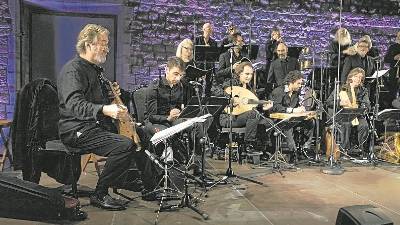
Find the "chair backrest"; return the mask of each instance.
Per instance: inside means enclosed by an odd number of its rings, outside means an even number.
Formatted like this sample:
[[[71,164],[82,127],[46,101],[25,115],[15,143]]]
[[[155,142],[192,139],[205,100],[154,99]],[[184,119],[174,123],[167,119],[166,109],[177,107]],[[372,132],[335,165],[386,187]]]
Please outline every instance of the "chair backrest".
[[[145,114],[147,102],[147,94],[148,88],[144,87],[137,90],[132,93],[132,99],[135,116],[137,122],[142,123],[144,122],[145,118]]]

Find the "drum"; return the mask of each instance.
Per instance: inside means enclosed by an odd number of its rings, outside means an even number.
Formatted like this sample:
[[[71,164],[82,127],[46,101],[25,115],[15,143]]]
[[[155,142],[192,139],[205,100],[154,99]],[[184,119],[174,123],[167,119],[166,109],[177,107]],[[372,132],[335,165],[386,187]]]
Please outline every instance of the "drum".
[[[381,144],[381,147],[377,155],[378,157],[387,161],[391,163],[398,164],[400,164],[400,134],[399,132],[386,136],[384,143]]]

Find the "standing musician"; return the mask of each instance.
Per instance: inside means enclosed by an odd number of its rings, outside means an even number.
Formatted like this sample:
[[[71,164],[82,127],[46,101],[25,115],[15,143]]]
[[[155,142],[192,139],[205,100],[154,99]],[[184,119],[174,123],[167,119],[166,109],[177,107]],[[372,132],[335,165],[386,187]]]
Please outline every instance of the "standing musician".
[[[264,71],[268,72],[269,71],[269,67],[272,62],[278,58],[278,55],[276,50],[279,43],[283,42],[282,37],[281,31],[279,28],[275,27],[271,30],[270,38],[271,39],[266,42],[266,48],[265,46],[266,54],[266,70]]]
[[[273,122],[270,123],[265,119],[260,116],[256,111],[252,110],[241,113],[238,115],[232,115],[232,127],[236,128],[241,127],[246,127],[244,140],[246,141],[246,145],[250,151],[254,150],[256,142],[257,127],[259,124],[267,127]],[[232,81],[232,85],[235,87],[246,88],[250,93],[251,87],[251,82],[253,75],[254,71],[251,63],[247,61],[239,64],[236,68],[234,78]],[[229,127],[230,123],[230,116],[227,112],[220,115],[220,125],[223,127]],[[235,95],[237,96],[233,96],[233,106],[236,107],[242,104],[248,104],[241,101],[245,98],[249,98],[251,96],[239,96]],[[272,108],[273,104],[271,101],[263,105],[263,110],[268,110]],[[230,80],[228,79],[223,85],[224,90],[230,87]],[[226,95],[231,94],[225,92]],[[233,94],[235,93],[233,90]]]
[[[335,67],[339,66],[338,65],[339,53],[340,55],[340,70],[342,67],[345,59],[348,55],[349,53],[348,48],[351,46],[352,42],[351,36],[349,31],[345,28],[341,27],[335,32],[335,36],[333,41],[329,44],[328,51],[330,55],[330,60],[329,62],[331,66]],[[340,54],[339,51],[339,45],[340,47]]]
[[[368,89],[363,86],[363,81],[365,77],[365,71],[361,68],[358,67],[351,70],[347,78],[346,83],[342,85],[338,95],[338,100],[339,108],[365,108],[369,110],[370,108],[369,94]],[[364,144],[367,140],[368,136],[368,124],[366,120],[362,115],[350,122],[341,122],[341,135],[342,147],[347,150],[351,149],[350,148],[350,135],[351,127],[356,126],[358,131],[358,137],[359,147],[362,153],[364,149]],[[333,107],[334,101],[334,93],[333,91],[327,100],[327,107]]]
[[[389,90],[390,99],[388,100],[392,100],[398,96],[400,77],[400,30],[397,34],[395,42],[391,45],[390,45],[384,58],[384,62],[390,64],[390,68],[389,77],[387,80],[386,84]]]
[[[365,76],[363,77],[367,77],[372,76],[375,70],[375,66],[374,61],[371,57],[367,55],[368,52],[372,46],[372,44],[364,37],[363,37],[357,42],[356,47],[356,54],[352,55],[349,55],[349,56],[345,58],[343,68],[341,75],[341,83],[344,84],[346,83],[347,77],[350,71],[355,68],[359,67],[363,69],[365,72]]]
[[[178,118],[183,108],[184,100],[184,84],[180,83],[185,70],[184,63],[179,57],[170,57],[166,66],[165,77],[155,81],[148,86],[147,101],[148,103],[145,112],[146,130],[149,135],[153,135],[159,131],[183,122],[183,120]],[[195,135],[195,153],[197,157],[201,157],[200,139],[206,136],[205,132],[212,121],[208,121],[204,124],[206,125],[196,123],[190,130],[194,137]],[[199,173],[199,168],[195,167],[195,173]]]
[[[231,52],[229,51],[226,52],[220,55],[219,60],[219,66],[218,70],[216,74],[216,79],[218,83],[223,83],[224,80],[231,77],[231,62],[230,64]],[[233,51],[232,64],[233,62],[233,72],[235,73],[237,67],[244,56],[243,56],[241,51],[244,44],[243,36],[239,33],[235,33],[237,34],[233,34],[233,45],[234,43]]]
[[[211,24],[212,23],[205,23],[202,28],[203,34],[202,36],[196,37],[195,41],[195,45],[204,45],[208,46],[217,47],[217,42],[212,38],[211,37],[213,33],[213,28]]]
[[[267,83],[274,83],[275,87],[283,85],[286,76],[290,71],[299,70],[299,64],[297,59],[289,56],[287,55],[288,51],[288,48],[286,44],[282,42],[280,42],[277,46],[276,51],[278,58],[273,61],[270,66],[267,79]]]
[[[90,198],[90,204],[97,207],[112,210],[123,210],[127,208],[118,200],[108,195],[108,189],[117,182],[120,177],[129,167],[133,158],[138,159],[140,154],[136,152],[137,146],[132,139],[109,131],[106,127],[107,121],[113,119],[122,120],[126,117],[128,112],[125,106],[111,103],[109,98],[101,85],[101,78],[102,68],[98,67],[105,62],[109,49],[108,45],[109,41],[109,31],[105,28],[99,25],[93,24],[87,24],[80,32],[77,39],[76,48],[78,55],[63,66],[57,81],[60,117],[59,124],[59,134],[62,142],[66,145],[80,150],[81,154],[94,153],[98,155],[107,157],[105,166],[99,177],[94,193]],[[116,85],[116,95],[121,94],[118,85]]]
[[[271,94],[271,98],[274,103],[274,107],[272,108],[272,112],[283,113],[301,113],[306,112],[305,106],[301,106],[299,96],[300,89],[302,85],[303,80],[303,76],[299,70],[295,70],[288,73],[284,81],[284,85],[276,87]],[[305,120],[297,126],[301,126],[305,129],[305,133],[309,138],[303,146],[305,149],[309,149],[311,145],[313,136],[314,126],[314,122],[311,118],[310,120]],[[288,143],[289,150],[294,153],[296,149],[296,144],[293,137],[293,128],[287,130],[283,131],[286,136],[286,140]],[[290,157],[291,161],[293,162],[294,157]]]
[[[225,52],[226,48],[224,46],[228,45],[233,42],[233,36],[234,34],[239,33],[239,31],[238,29],[234,24],[230,23],[227,28],[227,32],[226,30],[227,35],[222,41],[220,46],[221,50],[221,54]]]

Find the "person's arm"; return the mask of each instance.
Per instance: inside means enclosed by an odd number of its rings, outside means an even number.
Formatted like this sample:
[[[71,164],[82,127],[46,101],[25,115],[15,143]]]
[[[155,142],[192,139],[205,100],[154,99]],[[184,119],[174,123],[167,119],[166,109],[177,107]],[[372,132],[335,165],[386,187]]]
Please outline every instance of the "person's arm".
[[[389,64],[393,64],[395,60],[394,59],[395,56],[394,51],[393,45],[389,46],[389,47],[385,56],[384,57],[384,62]]]
[[[167,118],[169,117],[166,115],[159,115],[157,114],[158,96],[158,89],[157,91],[158,86],[156,85],[152,85],[148,90],[147,96],[148,102],[147,100],[147,105],[145,113],[145,120],[149,121],[152,123],[159,124],[168,122]]]
[[[216,74],[217,78],[217,79],[220,83],[223,82],[224,78],[228,78],[231,77],[231,71],[230,64],[229,60],[226,60],[225,55],[227,54],[221,54],[219,58],[219,68]]]
[[[352,65],[351,61],[352,57],[350,56],[348,57],[346,57],[344,62],[343,69],[341,75],[341,84],[344,84],[346,82],[349,71],[350,73],[351,67],[351,63]]]
[[[267,79],[267,83],[275,83],[276,81],[274,71],[275,65],[276,64],[272,62],[269,69]]]
[[[361,95],[360,101],[359,104],[360,107],[364,107],[368,109],[369,111],[371,108],[371,106],[369,98],[369,92],[367,88],[362,87],[361,90],[362,90]]]
[[[289,108],[282,105],[284,95],[285,94],[281,92],[280,88],[275,88],[277,89],[274,89],[271,95],[271,99],[274,103],[272,109],[273,113],[274,112],[291,113],[292,112],[292,108]]]
[[[98,115],[103,113],[103,105],[90,102],[86,100],[85,95],[86,91],[89,87],[88,86],[88,80],[86,80],[82,74],[80,74],[76,71],[71,71],[60,75],[58,86],[58,91],[59,95],[64,101],[66,110],[70,111],[74,116],[80,120],[99,120]]]

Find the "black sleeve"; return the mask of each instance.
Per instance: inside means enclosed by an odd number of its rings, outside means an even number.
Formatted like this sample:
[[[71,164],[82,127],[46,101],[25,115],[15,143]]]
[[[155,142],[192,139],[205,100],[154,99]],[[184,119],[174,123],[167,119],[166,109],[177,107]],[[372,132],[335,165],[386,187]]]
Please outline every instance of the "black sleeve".
[[[63,98],[65,103],[65,107],[68,111],[72,112],[74,116],[80,120],[97,120],[100,112],[102,115],[103,104],[97,104],[87,101],[85,97],[85,93],[89,88],[89,81],[86,76],[82,76],[78,71],[69,71],[62,75],[60,75],[60,79],[58,85],[58,89],[59,95]]]
[[[219,68],[216,74],[217,78],[218,81],[221,82],[225,79],[223,78],[229,78],[231,74],[231,70],[229,61],[225,60],[225,54],[221,54],[219,58]]]
[[[151,85],[149,89],[148,88],[147,98],[148,100],[145,115],[145,119],[146,121],[150,121],[152,123],[159,124],[163,123],[168,122],[167,117],[169,116],[165,115],[157,115],[157,111],[158,93],[158,89],[157,91],[158,86],[156,85]]]
[[[368,109],[369,111],[371,108],[371,106],[369,98],[369,93],[368,89],[363,87],[362,90],[360,101],[359,105],[362,107],[364,107]]]
[[[276,83],[274,74],[274,70],[275,64],[273,63],[271,63],[268,73],[267,79],[267,83]]]
[[[344,84],[346,82],[349,71],[350,72],[352,64],[351,59],[352,61],[352,57],[346,57],[344,61],[343,69],[341,75],[341,84]]]
[[[393,64],[395,60],[394,59],[395,56],[394,45],[393,45],[389,46],[389,47],[386,54],[384,58],[384,62],[386,63]]]
[[[273,102],[273,106],[272,111],[275,112],[282,112],[286,113],[288,108],[282,105],[283,97],[284,97],[279,88],[276,89],[274,89],[271,95],[271,99]]]

